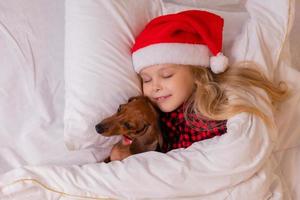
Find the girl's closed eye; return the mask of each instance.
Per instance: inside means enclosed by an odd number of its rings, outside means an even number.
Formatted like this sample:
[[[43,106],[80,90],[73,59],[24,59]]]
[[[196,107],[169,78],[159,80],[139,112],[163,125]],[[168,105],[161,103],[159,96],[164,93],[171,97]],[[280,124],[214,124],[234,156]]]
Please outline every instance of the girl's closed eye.
[[[151,81],[151,78],[149,77],[144,77],[142,76],[141,78],[143,83],[147,83]]]
[[[161,77],[164,78],[171,78],[174,74],[175,73],[171,71],[168,71],[161,73]]]
[[[148,83],[152,80],[143,80],[143,83]]]
[[[163,74],[162,77],[165,78],[170,78],[174,75],[172,74]]]

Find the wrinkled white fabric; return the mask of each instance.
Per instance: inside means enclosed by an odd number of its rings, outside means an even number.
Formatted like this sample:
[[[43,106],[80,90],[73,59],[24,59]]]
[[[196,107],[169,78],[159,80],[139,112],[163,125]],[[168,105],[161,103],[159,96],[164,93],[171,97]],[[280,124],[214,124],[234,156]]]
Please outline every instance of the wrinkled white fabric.
[[[100,163],[94,164],[95,160],[89,150],[75,152],[71,157],[62,145],[62,136],[59,140],[57,135],[62,134],[62,117],[53,119],[58,126],[49,126],[52,115],[47,115],[52,109],[46,109],[47,112],[30,113],[34,108],[48,108],[34,102],[12,110],[20,115],[26,111],[28,118],[17,121],[25,124],[22,129],[12,123],[1,126],[2,130],[7,132],[3,144],[7,145],[7,149],[1,148],[1,159],[6,172],[11,167],[20,167],[6,173],[0,174],[0,199],[88,199],[106,197],[121,199],[250,199],[289,199],[288,193],[285,189],[279,173],[275,170],[277,163],[274,153],[278,146],[278,138],[283,137],[276,131],[269,131],[259,118],[243,113],[231,118],[228,122],[228,133],[220,137],[195,143],[187,150],[179,149],[165,154],[150,152],[133,156],[121,162],[117,161],[108,164]],[[287,0],[268,0],[264,1],[254,0],[247,0],[246,7],[250,18],[243,28],[241,33],[232,47],[231,56],[242,54],[234,57],[236,60],[253,59],[260,63],[262,67],[269,66],[276,68],[279,63],[280,68],[276,70],[265,68],[267,72],[271,71],[270,77],[278,77],[278,74],[284,74],[297,89],[298,84],[296,79],[299,72],[290,70],[286,62],[279,61],[282,55],[281,49],[289,29],[290,9],[292,2]],[[12,105],[22,105],[21,99],[2,100],[8,107],[0,107],[8,114],[11,107],[10,102],[20,101],[20,104]],[[299,98],[295,94],[287,104],[293,108],[299,104]],[[34,92],[28,94],[28,103],[31,99],[38,100]],[[15,141],[10,133],[17,135],[18,130],[23,134]],[[7,82],[1,94],[10,94],[7,89],[9,84]],[[58,144],[57,149],[48,149],[51,144]],[[278,124],[283,133],[287,133],[282,124]],[[18,144],[15,149],[7,143],[13,143]],[[46,85],[48,77],[40,81]],[[293,109],[293,116],[297,116],[297,109]],[[54,109],[59,112],[62,104]],[[295,128],[293,136],[298,134],[295,124]],[[24,75],[24,79],[35,80],[29,77]],[[32,166],[21,167],[24,163]],[[297,145],[296,140],[289,144]],[[42,119],[47,119],[45,123],[41,123]],[[9,78],[13,80],[12,71]],[[2,114],[3,121],[8,122]],[[18,93],[25,92],[21,88]],[[25,89],[29,84],[23,84]],[[28,87],[32,92],[34,87]],[[81,165],[88,162],[92,164]],[[7,77],[3,83],[9,80]],[[41,87],[40,82],[36,86]],[[290,116],[286,112],[284,116]],[[289,123],[290,119],[284,122]],[[24,64],[19,66],[29,66]]]
[[[32,164],[52,164],[56,163],[67,164],[80,164],[97,161],[90,150],[69,152],[64,144],[63,135],[64,83],[63,65],[64,61],[64,2],[59,0],[50,1],[46,0],[29,0],[26,4],[20,0],[6,1],[0,0],[0,117],[0,173],[25,165]]]

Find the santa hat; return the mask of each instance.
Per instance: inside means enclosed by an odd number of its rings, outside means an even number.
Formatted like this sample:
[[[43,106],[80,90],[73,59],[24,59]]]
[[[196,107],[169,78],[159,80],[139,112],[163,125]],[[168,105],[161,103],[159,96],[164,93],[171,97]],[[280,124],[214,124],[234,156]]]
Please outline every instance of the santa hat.
[[[164,15],[156,18],[149,22],[145,28],[136,39],[135,43],[132,48],[132,58],[135,71],[139,73],[145,67],[157,64],[176,64],[191,65],[205,67],[210,67],[214,73],[220,73],[226,70],[228,63],[228,59],[221,53],[222,45],[222,33],[224,21],[221,17],[210,12],[195,10],[190,10],[174,14]]]

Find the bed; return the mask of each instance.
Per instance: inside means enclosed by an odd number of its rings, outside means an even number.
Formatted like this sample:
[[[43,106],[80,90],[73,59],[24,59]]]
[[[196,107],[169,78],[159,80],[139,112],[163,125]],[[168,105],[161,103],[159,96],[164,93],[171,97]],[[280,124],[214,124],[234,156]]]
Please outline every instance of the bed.
[[[300,199],[300,126],[298,122],[300,115],[300,84],[298,80],[300,76],[300,40],[298,36],[300,28],[300,14],[294,11],[300,8],[300,3],[293,0],[247,0],[206,1],[182,0],[125,1],[77,0],[29,0],[25,2],[18,0],[5,1],[1,0],[0,6],[0,199],[159,199]],[[202,174],[196,162],[187,161],[182,158],[195,157],[200,161],[207,159],[209,154],[208,149],[220,139],[202,141],[186,150],[176,150],[166,155],[150,152],[132,157],[123,162],[100,163],[108,154],[113,144],[118,141],[118,137],[108,139],[97,135],[93,129],[95,124],[115,111],[118,105],[131,96],[140,94],[138,80],[131,66],[130,47],[136,35],[149,20],[162,14],[177,12],[185,9],[205,9],[219,14],[225,19],[224,36],[224,53],[229,56],[231,63],[241,60],[251,59],[263,66],[262,70],[273,80],[285,80],[294,91],[290,98],[280,105],[274,117],[278,130],[271,138],[273,146],[272,153],[272,161],[269,167],[274,169],[283,182],[281,193],[276,193],[277,185],[268,184],[275,192],[265,197],[265,185],[258,185],[265,177],[259,173],[251,178],[239,174],[232,178],[231,188],[224,188],[226,178],[214,183],[216,174]],[[253,125],[244,122],[250,121],[258,126],[260,122],[250,116],[241,115],[230,120],[233,135]],[[186,167],[182,168],[176,167],[179,162]],[[178,175],[169,178],[170,171]],[[235,160],[225,156],[219,159]],[[249,136],[256,133],[251,128]],[[191,187],[191,184],[199,184],[199,187]],[[259,131],[264,132],[264,127],[260,127]],[[200,186],[204,182],[208,187]],[[207,180],[195,179],[199,177]]]

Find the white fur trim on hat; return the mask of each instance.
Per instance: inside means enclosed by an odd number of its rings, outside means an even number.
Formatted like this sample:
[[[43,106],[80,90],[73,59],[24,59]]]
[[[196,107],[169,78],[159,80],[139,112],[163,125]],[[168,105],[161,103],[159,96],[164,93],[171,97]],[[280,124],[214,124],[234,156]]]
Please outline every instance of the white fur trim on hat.
[[[210,65],[211,71],[215,73],[216,74],[222,73],[223,72],[227,69],[228,65],[228,58],[223,55],[222,53],[218,53],[216,56],[212,56],[210,59]]]
[[[211,54],[207,46],[206,45],[198,44],[171,43],[160,43],[156,44],[150,45],[138,50],[132,54],[133,65],[136,72],[138,73],[145,67],[157,64],[175,64],[192,65],[208,67],[210,62],[209,58]]]

